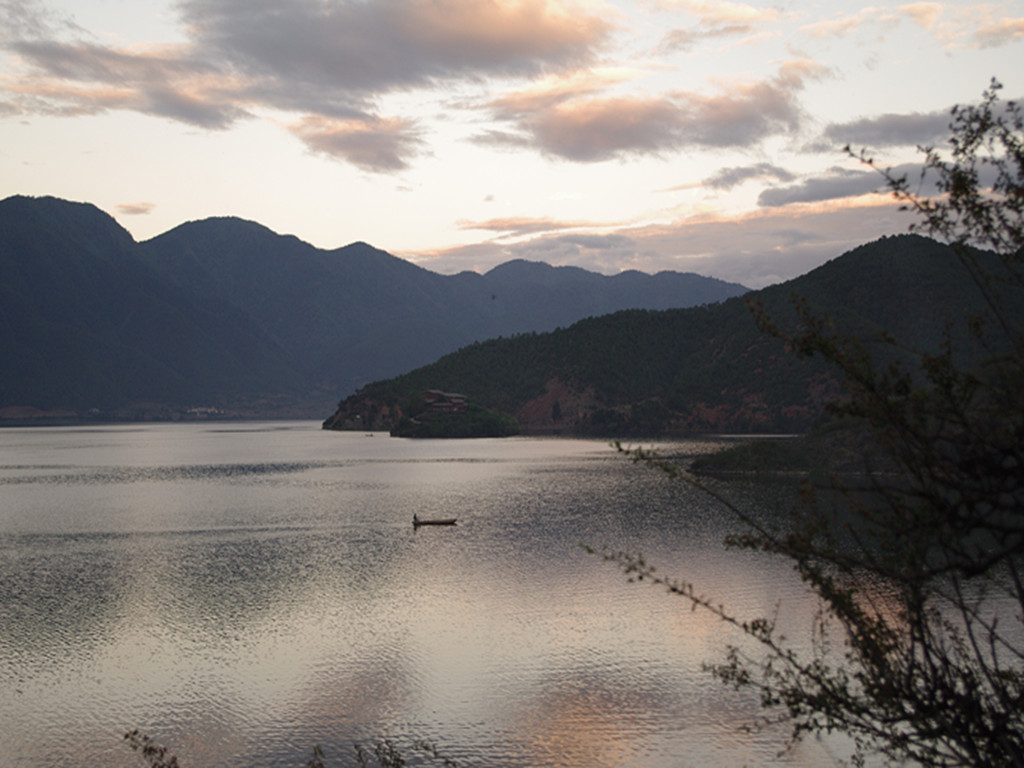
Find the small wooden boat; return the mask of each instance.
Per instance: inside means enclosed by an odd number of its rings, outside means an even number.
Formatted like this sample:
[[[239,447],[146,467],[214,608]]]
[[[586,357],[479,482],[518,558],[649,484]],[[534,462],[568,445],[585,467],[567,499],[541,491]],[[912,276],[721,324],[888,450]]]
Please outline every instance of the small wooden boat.
[[[430,525],[437,526],[448,526],[455,525],[458,518],[431,519],[421,519],[414,515],[413,518],[413,523],[414,527]]]

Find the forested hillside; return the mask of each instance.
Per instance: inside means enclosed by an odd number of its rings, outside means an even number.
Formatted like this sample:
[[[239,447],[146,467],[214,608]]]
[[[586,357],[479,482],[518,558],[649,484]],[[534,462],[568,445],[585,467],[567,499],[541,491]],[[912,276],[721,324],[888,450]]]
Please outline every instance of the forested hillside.
[[[717,431],[793,432],[805,430],[819,418],[826,403],[841,393],[830,372],[814,360],[796,358],[776,340],[758,332],[750,304],[757,303],[783,327],[797,322],[792,298],[799,295],[813,310],[831,315],[837,327],[867,339],[884,328],[914,347],[937,349],[949,319],[986,312],[980,296],[949,249],[924,237],[909,235],[883,239],[851,251],[801,278],[712,306],[666,311],[628,311],[586,320],[547,334],[526,334],[474,344],[403,376],[369,385],[341,403],[337,412],[324,423],[327,428],[387,428],[415,404],[422,390],[434,388],[462,393],[479,404],[514,414],[524,432],[618,436]]]

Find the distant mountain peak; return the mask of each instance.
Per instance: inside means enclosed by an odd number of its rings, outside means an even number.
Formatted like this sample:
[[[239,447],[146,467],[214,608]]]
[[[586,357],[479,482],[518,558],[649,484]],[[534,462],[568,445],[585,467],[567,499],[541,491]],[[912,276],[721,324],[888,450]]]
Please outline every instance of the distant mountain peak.
[[[111,216],[93,204],[86,202],[74,202],[51,196],[34,196],[15,195],[0,201],[0,219],[8,223],[8,231],[20,230],[24,232],[35,231],[47,237],[61,236],[75,232],[88,240],[91,246],[120,249],[136,245],[133,236]]]
[[[253,237],[291,238],[297,240],[296,236],[279,234],[268,227],[258,222],[240,217],[232,216],[218,216],[187,221],[158,236],[162,237],[176,233],[188,233],[192,235],[200,232],[204,237],[214,232],[219,238],[240,236]]]
[[[524,259],[513,259],[495,266],[483,273],[483,277],[498,277],[504,275],[530,274],[533,273],[550,271],[553,267],[542,262],[531,261]]]

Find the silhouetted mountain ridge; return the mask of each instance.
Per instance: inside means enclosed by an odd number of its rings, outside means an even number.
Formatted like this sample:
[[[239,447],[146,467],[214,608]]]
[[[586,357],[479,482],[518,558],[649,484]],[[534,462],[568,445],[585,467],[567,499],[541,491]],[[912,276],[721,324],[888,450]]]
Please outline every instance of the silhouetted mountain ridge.
[[[236,306],[300,361],[304,373],[319,383],[333,384],[350,391],[372,379],[398,374],[473,342],[521,332],[551,330],[583,318],[634,307],[661,308],[715,302],[747,291],[744,287],[705,277],[672,273],[622,280],[577,269],[521,261],[499,266],[484,275],[467,272],[452,276],[440,275],[360,242],[330,251],[320,250],[293,237],[278,235],[255,223],[226,219],[211,219],[185,224],[141,245],[146,260],[172,282]]]
[[[232,397],[255,387],[295,392],[302,384],[276,350],[243,315],[220,304],[214,305],[169,284],[139,258],[135,241],[111,218],[91,205],[70,203],[50,198],[35,199],[15,197],[0,202],[0,336],[4,352],[3,374],[0,378],[0,405],[30,405],[46,408],[115,408],[132,401],[203,401],[210,392]]]
[[[341,396],[367,382],[413,369],[467,344],[492,337],[553,328],[628,306],[669,301],[681,306],[715,301],[744,292],[744,287],[698,276],[650,276],[646,289],[623,291],[625,282],[581,270],[523,263],[489,274],[439,275],[359,241],[329,252],[246,219],[220,217],[186,223],[140,244],[110,216],[90,204],[17,196],[0,202],[0,339],[3,353],[0,406],[32,406],[44,409],[120,409],[131,403],[210,404],[252,403],[252,416],[273,406],[266,398],[317,401],[307,413],[321,415]]]

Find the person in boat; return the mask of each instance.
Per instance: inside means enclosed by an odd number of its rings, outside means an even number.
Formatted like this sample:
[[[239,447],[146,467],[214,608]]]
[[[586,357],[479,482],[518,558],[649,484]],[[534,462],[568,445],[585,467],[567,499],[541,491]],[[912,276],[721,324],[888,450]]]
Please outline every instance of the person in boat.
[[[415,523],[416,525],[419,521],[419,519],[416,513],[414,513],[413,518],[414,525]]]

